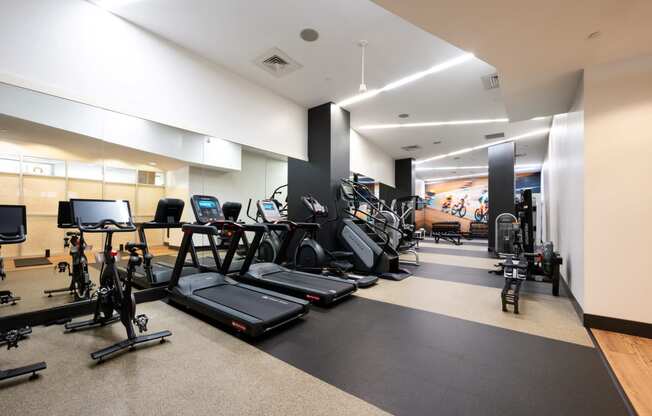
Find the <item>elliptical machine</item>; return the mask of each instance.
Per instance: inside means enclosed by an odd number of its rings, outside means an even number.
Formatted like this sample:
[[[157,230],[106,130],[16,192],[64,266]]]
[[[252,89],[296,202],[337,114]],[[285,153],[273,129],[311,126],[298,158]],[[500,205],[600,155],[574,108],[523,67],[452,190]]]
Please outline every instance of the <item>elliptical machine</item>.
[[[377,283],[379,277],[372,275],[357,275],[354,270],[354,266],[351,262],[354,256],[354,252],[336,251],[330,251],[324,248],[318,241],[318,232],[319,228],[313,228],[309,229],[304,229],[295,250],[293,262],[293,266],[298,270],[312,273],[331,274],[344,279],[354,282],[358,287],[363,288],[370,287]],[[318,218],[325,218],[327,223],[338,219],[328,219],[328,207],[323,205],[315,198],[309,195],[301,197],[301,201],[311,214],[308,221],[321,227]]]
[[[101,361],[107,356],[128,348],[132,349],[138,344],[159,339],[162,344],[167,336],[172,336],[171,332],[166,330],[146,335],[137,336],[134,327],[135,323],[140,333],[147,331],[148,317],[144,314],[136,315],[136,303],[132,291],[132,280],[136,267],[142,265],[142,257],[137,253],[146,249],[144,244],[127,243],[125,247],[129,252],[129,257],[126,277],[121,277],[118,271],[117,264],[118,251],[112,248],[112,235],[117,232],[135,232],[136,227],[132,220],[128,201],[116,200],[97,200],[71,199],[71,205],[73,218],[81,233],[106,233],[103,253],[98,259],[101,264],[100,287],[96,292],[96,308],[92,320],[66,323],[65,329],[71,332],[110,324],[121,321],[127,331],[127,339],[92,353],[91,358]]]
[[[402,232],[387,222],[386,218],[379,214],[380,209],[377,198],[372,198],[371,192],[363,185],[349,179],[343,178],[338,192],[339,214],[339,219],[337,235],[340,242],[345,248],[354,253],[353,260],[354,268],[358,271],[368,274],[376,275],[382,278],[399,281],[411,276],[411,272],[400,267],[399,253],[392,245],[389,231]],[[369,209],[365,211],[360,209],[364,203]]]

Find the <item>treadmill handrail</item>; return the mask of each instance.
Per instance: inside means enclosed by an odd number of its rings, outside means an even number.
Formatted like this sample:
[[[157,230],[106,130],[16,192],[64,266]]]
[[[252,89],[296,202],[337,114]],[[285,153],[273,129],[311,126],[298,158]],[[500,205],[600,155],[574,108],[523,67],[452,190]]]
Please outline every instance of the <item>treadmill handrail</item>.
[[[287,224],[292,228],[296,229],[313,230],[318,230],[322,227],[319,223],[305,222],[296,222],[288,220],[280,220],[276,223],[283,224]]]

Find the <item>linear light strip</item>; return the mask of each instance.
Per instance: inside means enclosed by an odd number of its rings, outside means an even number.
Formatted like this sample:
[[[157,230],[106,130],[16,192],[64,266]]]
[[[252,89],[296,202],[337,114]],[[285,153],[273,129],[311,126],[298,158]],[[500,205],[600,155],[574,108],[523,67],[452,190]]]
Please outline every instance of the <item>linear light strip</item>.
[[[472,125],[477,124],[500,123],[509,123],[509,118],[499,118],[497,119],[486,119],[464,120],[442,121],[411,123],[397,123],[387,124],[365,125],[358,127],[358,129],[365,130],[386,129],[399,128],[422,127],[442,126],[453,125]]]
[[[423,71],[418,72],[395,81],[389,83],[381,88],[367,91],[361,94],[356,95],[343,100],[336,104],[340,107],[345,107],[350,105],[373,97],[382,92],[389,91],[400,87],[435,73],[440,72],[460,64],[474,58],[473,53],[467,53],[447,61],[443,62]]]
[[[483,172],[483,173],[464,175],[444,177],[438,178],[434,178],[424,179],[424,183],[428,184],[451,180],[460,179],[472,178],[479,177],[484,177],[489,175],[489,172]],[[534,167],[530,168],[515,168],[515,172],[520,173],[524,172],[533,171]],[[541,166],[536,166],[539,167]]]
[[[484,149],[495,145],[512,141],[517,141],[522,139],[534,137],[538,135],[544,134],[549,132],[551,128],[542,128],[544,129],[539,129],[520,135],[504,139],[481,145],[473,147],[466,148],[447,153],[416,161],[415,162],[416,166],[417,165],[431,161],[438,160],[449,157],[467,153],[478,150]]]
[[[483,169],[488,169],[488,165],[484,165],[480,166],[454,166],[436,167],[420,168],[416,168],[416,171],[421,171],[442,170],[442,171],[449,170],[460,170]],[[515,165],[515,169],[519,169],[536,168],[542,166],[539,164],[531,164],[529,165]]]

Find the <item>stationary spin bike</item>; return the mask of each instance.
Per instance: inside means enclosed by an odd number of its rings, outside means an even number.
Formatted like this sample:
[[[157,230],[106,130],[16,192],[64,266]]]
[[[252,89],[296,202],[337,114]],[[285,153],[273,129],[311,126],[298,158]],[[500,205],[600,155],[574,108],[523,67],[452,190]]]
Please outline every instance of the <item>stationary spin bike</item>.
[[[0,205],[0,245],[5,244],[18,244],[23,243],[26,239],[26,209],[24,205]],[[31,374],[30,379],[36,378],[38,372],[47,368],[45,361],[37,363],[12,369],[4,370],[0,369],[0,381],[24,375]],[[30,327],[23,327],[18,329],[0,330],[0,344],[6,344],[8,350],[18,347],[18,343],[29,335],[32,331]],[[13,299],[13,305],[19,299],[13,295],[10,291],[0,291],[0,300],[4,303],[12,302],[12,300],[5,301],[5,299]],[[3,264],[0,260],[0,273],[4,280],[4,271]]]
[[[53,293],[67,292],[73,295],[75,301],[89,299],[94,285],[90,278],[88,267],[88,261],[84,251],[89,248],[86,244],[82,233],[78,231],[67,231],[64,237],[64,249],[68,249],[72,261],[71,263],[64,261],[58,262],[55,268],[59,273],[67,273],[70,278],[70,283],[68,287],[54,289],[44,290],[44,294],[51,298]],[[58,228],[63,229],[69,229],[75,227],[72,220],[70,202],[66,201],[60,201],[58,215]]]
[[[135,324],[141,334],[147,330],[148,317],[144,314],[136,315],[136,304],[132,289],[132,280],[136,267],[142,265],[142,258],[137,251],[146,249],[144,244],[128,243],[124,246],[129,253],[126,277],[121,278],[116,265],[118,253],[112,246],[112,235],[117,232],[133,232],[137,230],[132,220],[128,201],[92,200],[72,199],[71,204],[73,217],[76,225],[82,233],[106,233],[104,248],[101,257],[100,287],[96,292],[96,309],[92,319],[85,321],[68,323],[64,326],[69,332],[106,325],[121,321],[127,331],[127,339],[92,353],[90,358],[102,361],[107,356],[128,348],[133,350],[137,344],[157,340],[163,343],[166,337],[171,336],[171,332],[166,330],[146,335],[136,335]]]

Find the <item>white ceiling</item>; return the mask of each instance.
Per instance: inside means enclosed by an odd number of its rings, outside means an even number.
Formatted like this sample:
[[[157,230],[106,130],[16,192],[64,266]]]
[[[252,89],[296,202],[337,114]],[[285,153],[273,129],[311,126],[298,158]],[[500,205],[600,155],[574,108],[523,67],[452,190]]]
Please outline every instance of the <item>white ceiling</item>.
[[[284,96],[308,108],[330,101],[336,102],[356,94],[360,79],[360,48],[356,45],[360,39],[368,40],[366,82],[370,90],[458,56],[465,52],[392,14],[369,0],[340,0],[318,1],[294,0],[184,0],[138,0],[118,3],[111,11],[122,17]],[[348,107],[353,129],[368,124],[398,123],[397,114],[404,113],[411,115],[405,122],[416,122],[500,118],[508,117],[500,90],[485,91],[480,78],[496,71],[492,66],[478,59],[474,59],[453,68]],[[548,121],[527,121],[513,124],[408,128],[388,130],[366,130],[360,132],[395,158],[414,157],[419,159],[454,150],[486,143],[485,134],[505,132],[507,137],[536,129]],[[279,48],[304,67],[280,79],[265,72],[253,63],[258,56],[274,47]],[[527,162],[541,162],[545,152],[544,136],[527,142]],[[456,161],[447,159],[427,164],[440,166],[486,160],[486,152],[476,152]],[[303,28],[315,28],[321,37],[311,44],[300,39],[299,34]],[[401,147],[418,143],[423,149],[411,153],[405,152]],[[426,177],[450,175],[444,171]],[[443,140],[441,145],[433,145],[433,139]]]
[[[588,66],[652,53],[652,0],[559,0],[535,1],[510,0],[372,0],[384,7],[429,32],[463,48],[467,48],[497,67],[502,81],[502,93],[510,119],[515,120],[566,112],[571,105],[582,69]],[[593,32],[599,32],[597,36],[589,37]]]

